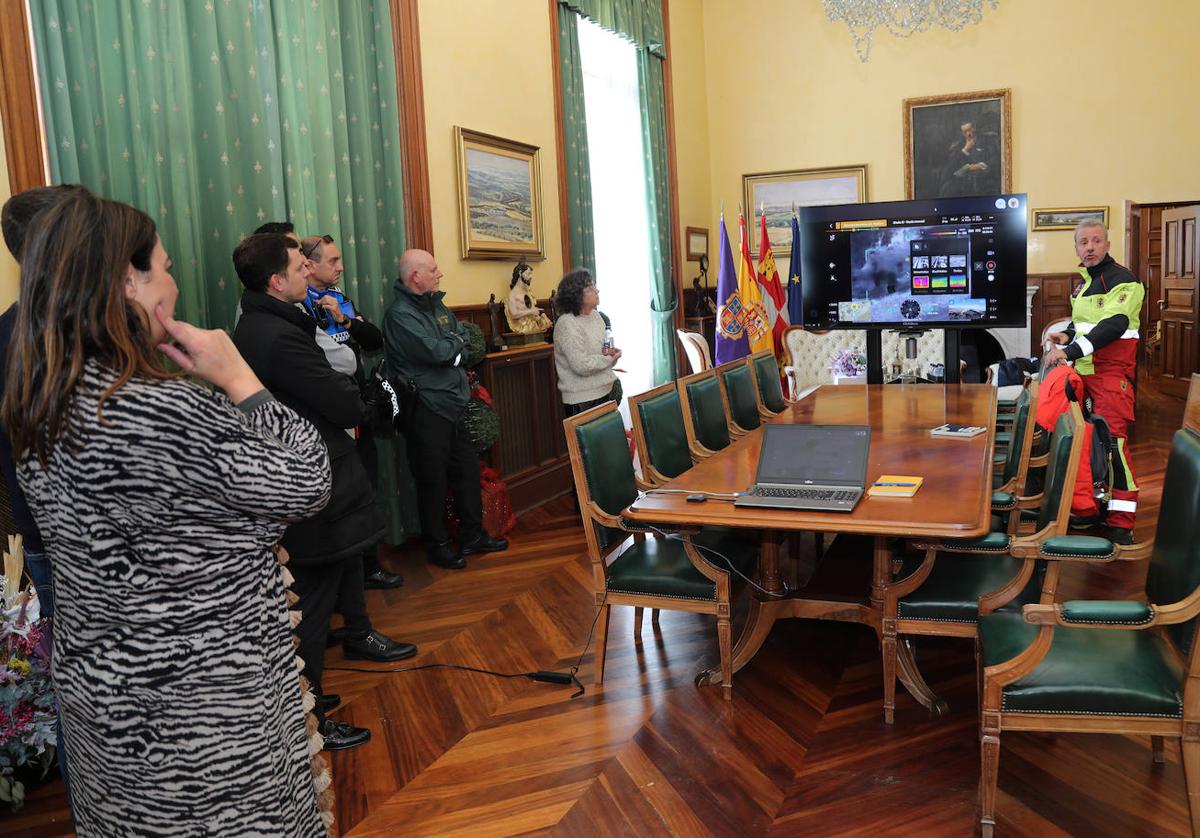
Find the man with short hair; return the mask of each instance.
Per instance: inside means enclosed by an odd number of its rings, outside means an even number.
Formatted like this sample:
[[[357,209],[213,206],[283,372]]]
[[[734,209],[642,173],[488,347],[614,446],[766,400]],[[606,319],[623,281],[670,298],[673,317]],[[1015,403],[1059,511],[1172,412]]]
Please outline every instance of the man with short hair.
[[[1084,379],[1095,412],[1106,420],[1116,442],[1116,460],[1113,464],[1114,482],[1106,520],[1110,541],[1131,544],[1137,504],[1138,490],[1127,451],[1127,424],[1134,420],[1135,388],[1140,313],[1144,296],[1144,286],[1128,269],[1115,262],[1109,254],[1110,244],[1105,224],[1095,221],[1083,221],[1075,228],[1075,249],[1080,262],[1078,269],[1081,278],[1072,295],[1072,320],[1065,331],[1052,333],[1049,337],[1057,344],[1047,355],[1047,364],[1070,360]]]
[[[383,530],[375,510],[374,495],[348,430],[363,422],[367,409],[352,378],[334,371],[313,339],[316,324],[300,306],[308,291],[308,264],[295,241],[281,233],[248,236],[233,252],[234,268],[246,288],[241,300],[242,315],[232,337],[243,357],[277,400],[314,424],[328,448],[332,475],[332,496],[326,508],[312,518],[289,526],[281,540],[291,557],[289,565],[303,618],[296,629],[304,671],[317,695],[320,726],[328,749],[350,748],[370,740],[370,731],[325,719],[323,714],[338,704],[335,696],[324,696],[320,686],[329,620],[344,574],[362,573],[361,552],[379,542]],[[415,645],[393,641],[372,629],[363,607],[363,624],[342,642],[347,657],[387,661],[403,660],[417,654]],[[361,577],[344,587],[362,594]]]
[[[479,462],[464,421],[470,391],[462,359],[469,340],[466,330],[444,303],[439,281],[443,275],[431,253],[413,248],[401,255],[395,297],[384,322],[388,374],[399,392],[411,392],[410,383],[417,393],[406,428],[408,451],[418,489],[419,514],[429,562],[452,570],[466,567],[465,555],[505,550],[509,544],[504,538],[492,538],[483,530]],[[447,487],[453,494],[460,521],[458,551],[451,549],[444,519]]]

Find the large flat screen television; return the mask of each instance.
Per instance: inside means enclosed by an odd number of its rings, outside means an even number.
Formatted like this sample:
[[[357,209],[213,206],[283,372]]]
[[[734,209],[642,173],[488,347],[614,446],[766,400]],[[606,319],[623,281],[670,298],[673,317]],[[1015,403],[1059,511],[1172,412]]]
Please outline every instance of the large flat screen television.
[[[995,196],[956,198],[805,207],[800,210],[799,223],[802,264],[801,281],[804,325],[812,329],[1023,327],[1026,319],[1027,201],[1024,193]]]

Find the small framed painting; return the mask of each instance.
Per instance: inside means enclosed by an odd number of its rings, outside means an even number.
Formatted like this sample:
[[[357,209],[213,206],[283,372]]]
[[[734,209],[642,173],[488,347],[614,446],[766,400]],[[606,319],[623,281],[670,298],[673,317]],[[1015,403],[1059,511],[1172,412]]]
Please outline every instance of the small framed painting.
[[[1031,209],[1032,228],[1034,231],[1073,230],[1080,222],[1089,221],[1108,226],[1109,212],[1109,206],[1092,207]]]
[[[708,254],[708,230],[705,228],[687,226],[686,229],[686,239],[687,261],[697,261]]]
[[[482,259],[523,257],[528,260],[545,259],[540,173],[540,151],[538,147],[454,126],[454,134],[458,165],[461,252],[464,259]]]
[[[794,209],[809,206],[861,203],[867,200],[867,165],[862,165],[749,174],[743,175],[744,207],[748,225],[757,229],[757,215],[761,209],[767,220],[768,235],[776,261],[788,258],[791,248],[791,216]],[[754,258],[758,258],[757,247],[760,235],[754,231],[750,236]]]

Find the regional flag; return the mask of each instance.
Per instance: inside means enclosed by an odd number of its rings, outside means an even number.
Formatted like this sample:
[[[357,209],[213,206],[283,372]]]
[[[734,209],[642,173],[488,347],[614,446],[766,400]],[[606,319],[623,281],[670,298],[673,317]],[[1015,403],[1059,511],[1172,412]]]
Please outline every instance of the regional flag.
[[[749,355],[749,345],[739,315],[743,309],[738,295],[737,280],[731,246],[723,213],[720,218],[719,255],[717,290],[718,307],[716,339],[716,363],[721,364]]]
[[[802,299],[800,234],[797,215],[793,213],[791,220],[791,250],[788,276],[787,295],[789,319],[789,324],[803,325],[804,321]]]
[[[781,285],[769,238],[765,214],[760,213],[760,254],[756,277],[757,282],[763,296],[763,301],[773,338],[773,345],[776,356],[781,358],[783,354],[783,335],[789,324],[786,293]]]
[[[744,215],[739,213],[740,256],[738,270],[738,289],[742,310],[739,314],[739,319],[746,332],[750,354],[773,349],[773,343],[770,326],[748,244],[747,230]]]

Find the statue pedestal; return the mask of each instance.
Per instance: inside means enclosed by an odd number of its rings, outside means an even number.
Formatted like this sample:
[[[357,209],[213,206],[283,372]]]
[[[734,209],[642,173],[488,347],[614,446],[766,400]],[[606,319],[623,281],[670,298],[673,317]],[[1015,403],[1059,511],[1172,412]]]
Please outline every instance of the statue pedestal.
[[[514,347],[547,343],[546,336],[544,332],[526,334],[511,332],[504,332],[502,335],[504,345],[511,348]]]

